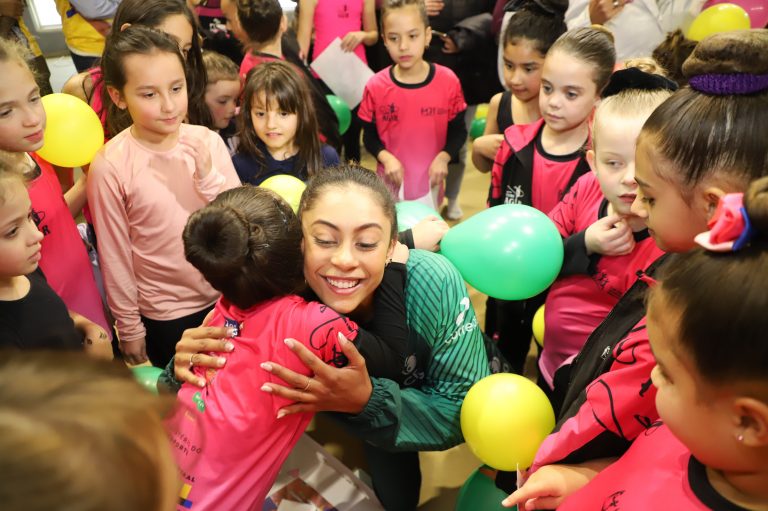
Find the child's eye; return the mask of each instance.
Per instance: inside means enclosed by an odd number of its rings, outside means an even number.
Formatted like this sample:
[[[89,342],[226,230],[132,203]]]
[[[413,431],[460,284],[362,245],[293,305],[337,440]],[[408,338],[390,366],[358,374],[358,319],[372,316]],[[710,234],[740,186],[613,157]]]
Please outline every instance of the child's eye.
[[[552,90],[551,86],[542,84],[541,89],[545,94],[549,94],[553,91]]]
[[[253,111],[252,114],[253,115],[260,118],[265,116],[265,112],[263,111]]]
[[[18,227],[13,227],[13,228],[6,232],[4,236],[7,239],[11,239],[15,237],[18,233]]]
[[[183,88],[183,86],[179,85],[178,86],[174,86],[172,89],[173,92],[176,93],[180,92]]]
[[[4,118],[10,116],[11,112],[12,114],[12,109],[8,109],[0,111],[0,118]]]
[[[655,199],[645,196],[644,195],[641,199],[641,202],[647,205],[652,206],[654,205],[655,201]]]
[[[566,94],[566,97],[571,100],[576,98],[578,97],[578,93],[572,91],[568,91]]]
[[[41,98],[39,95],[35,95],[29,99],[29,102],[34,104],[35,103],[39,102]]]
[[[153,98],[155,95],[154,91],[149,93],[146,93],[142,94],[142,97],[149,99]]]

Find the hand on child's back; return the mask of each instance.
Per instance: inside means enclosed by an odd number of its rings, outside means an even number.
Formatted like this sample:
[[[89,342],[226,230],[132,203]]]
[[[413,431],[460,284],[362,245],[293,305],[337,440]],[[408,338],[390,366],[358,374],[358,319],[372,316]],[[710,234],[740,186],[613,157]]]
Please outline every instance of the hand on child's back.
[[[212,161],[210,151],[206,142],[187,135],[181,135],[179,140],[182,150],[193,159],[195,166],[196,179],[203,179],[209,174],[212,169]]]
[[[391,257],[391,262],[403,263],[403,264],[407,263],[409,256],[409,250],[407,246],[397,241],[394,250]]]
[[[625,220],[624,221],[620,215],[612,214],[600,219],[587,228],[585,234],[585,243],[588,254],[600,254],[608,256],[619,256],[631,253],[634,248],[635,244],[633,232]]]

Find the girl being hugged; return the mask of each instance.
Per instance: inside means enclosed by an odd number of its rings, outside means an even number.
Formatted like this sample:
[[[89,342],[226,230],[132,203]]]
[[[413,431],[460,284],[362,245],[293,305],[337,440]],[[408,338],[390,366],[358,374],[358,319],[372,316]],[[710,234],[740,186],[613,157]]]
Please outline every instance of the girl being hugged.
[[[233,163],[242,182],[258,185],[269,177],[280,174],[291,175],[305,181],[319,173],[322,168],[339,164],[338,155],[334,149],[320,141],[317,120],[308,88],[305,81],[290,64],[279,61],[262,63],[249,72],[243,94],[244,98],[239,117],[239,144],[237,153],[233,156]]]
[[[493,164],[488,203],[490,207],[502,204],[525,204],[548,214],[560,201],[581,176],[590,171],[585,152],[589,141],[589,120],[603,90],[608,83],[615,64],[615,53],[611,34],[600,28],[582,28],[567,32],[558,38],[547,53],[541,73],[541,91],[539,95],[539,105],[543,118],[531,124],[515,124],[507,128]],[[486,317],[486,333],[496,339],[499,347],[510,363],[514,372],[522,372],[530,344],[530,333],[533,316],[546,297],[542,294],[528,300],[520,301],[506,301],[489,298]]]
[[[164,367],[173,355],[175,342],[186,327],[199,325],[217,297],[216,293],[190,265],[184,263],[181,233],[189,215],[205,205],[222,191],[240,185],[224,142],[217,134],[207,128],[182,123],[187,113],[186,82],[183,57],[175,40],[163,32],[139,26],[132,26],[109,37],[102,62],[105,85],[116,108],[126,111],[134,123],[107,143],[93,160],[88,177],[87,190],[99,244],[108,302],[115,318],[121,349],[128,362],[135,364],[150,360],[154,365]]]
[[[530,124],[540,119],[539,96],[541,85],[541,72],[547,52],[557,38],[568,30],[563,18],[568,6],[567,0],[526,0],[521,8],[511,17],[503,37],[503,75],[507,91],[494,95],[489,103],[486,127],[482,136],[474,140],[472,148],[472,160],[478,170],[485,173],[491,170],[495,156],[504,138],[503,134],[510,125],[517,124]]]
[[[374,75],[366,85],[359,113],[364,125],[364,141],[366,149],[378,159],[377,171],[396,198],[407,200],[420,200],[437,210],[441,206],[443,186],[450,161],[456,158],[467,137],[463,118],[466,107],[459,80],[452,71],[445,67],[424,61],[423,54],[432,36],[423,0],[388,0],[381,9],[382,36],[388,52],[395,64]]]
[[[695,237],[701,247],[671,259],[659,272],[659,283],[651,288],[648,303],[647,330],[655,361],[651,376],[656,392],[655,402],[661,420],[637,438],[629,450],[619,460],[603,471],[585,487],[565,500],[560,510],[596,509],[612,498],[621,509],[636,510],[660,507],[685,511],[696,511],[705,509],[742,511],[768,509],[768,372],[768,347],[765,342],[768,273],[768,177],[753,182],[746,194],[736,193],[723,196],[709,224],[710,230]]]
[[[26,51],[22,46],[0,39],[0,74],[5,77],[0,88],[0,150],[7,152],[14,168],[24,169],[31,203],[30,213],[37,227],[44,235],[41,245],[40,267],[49,285],[64,301],[68,309],[98,324],[100,328],[92,334],[108,345],[111,338],[109,322],[106,317],[104,306],[95,281],[87,251],[82,241],[73,217],[79,214],[85,201],[85,179],[81,178],[66,194],[62,194],[62,189],[54,168],[35,152],[43,146],[46,116],[35,79],[27,63]]]
[[[188,490],[183,496],[198,509],[253,509],[261,506],[282,464],[313,416],[309,413],[281,416],[280,409],[291,401],[263,392],[265,384],[282,380],[257,367],[271,360],[301,372],[307,391],[313,383],[308,369],[290,353],[290,342],[303,343],[324,362],[340,368],[348,363],[341,347],[350,340],[355,342],[373,375],[402,381],[408,336],[404,291],[408,250],[395,242],[395,225],[370,224],[361,235],[360,245],[382,248],[389,262],[374,300],[370,333],[360,329],[356,323],[317,301],[309,302],[295,294],[304,290],[302,226],[288,204],[269,190],[248,185],[224,192],[209,205],[191,216],[183,234],[186,258],[222,293],[208,326],[228,326],[233,350],[225,355],[227,366],[220,370],[199,368],[194,372],[206,382],[205,390],[187,382],[177,394],[181,405],[173,431],[175,444],[186,447],[176,454]],[[335,284],[346,281],[327,278]],[[325,238],[316,242],[333,243]],[[390,198],[388,208],[395,208]]]
[[[668,252],[685,253],[696,247],[695,238],[712,222],[720,200],[726,194],[744,192],[752,181],[765,176],[768,168],[768,152],[763,135],[768,128],[768,30],[746,30],[716,34],[701,41],[682,67],[690,85],[679,90],[654,110],[643,126],[637,141],[635,175],[639,190],[631,211],[645,220],[650,233],[659,248]],[[555,378],[557,426],[540,446],[533,464],[534,474],[508,503],[530,501],[525,509],[556,507],[562,497],[571,492],[559,483],[569,464],[591,463],[596,459],[623,455],[633,440],[644,434],[659,418],[651,375],[655,363],[649,340],[650,331],[646,318],[646,293],[660,263],[656,261],[637,280],[588,339],[570,366],[567,387],[558,388],[559,379]],[[731,304],[719,291],[714,292],[723,308]],[[731,329],[748,322],[731,317],[728,324]],[[721,336],[719,342],[731,349],[729,333]],[[707,422],[692,418],[690,428],[697,428]],[[698,273],[703,280],[716,279],[709,273]],[[741,281],[742,290],[750,288],[748,281]],[[707,321],[706,328],[722,328]],[[543,496],[560,497],[540,502]]]

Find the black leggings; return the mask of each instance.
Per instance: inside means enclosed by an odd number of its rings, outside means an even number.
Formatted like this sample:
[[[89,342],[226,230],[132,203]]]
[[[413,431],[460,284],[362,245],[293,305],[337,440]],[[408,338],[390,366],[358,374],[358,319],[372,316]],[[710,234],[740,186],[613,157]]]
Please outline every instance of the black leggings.
[[[419,501],[421,482],[421,476],[418,452],[391,452],[380,449],[364,442],[364,449],[375,493],[386,511],[415,511]]]
[[[533,316],[540,306],[544,304],[546,297],[546,292],[526,300],[516,301],[499,300],[489,297],[487,301],[485,331],[487,335],[495,340],[499,349],[511,365],[513,373],[522,374],[531,342]]]
[[[141,316],[146,332],[146,348],[147,356],[154,367],[165,368],[175,353],[175,347],[185,329],[201,326],[205,317],[214,306],[211,305],[198,312],[172,320],[155,320]]]

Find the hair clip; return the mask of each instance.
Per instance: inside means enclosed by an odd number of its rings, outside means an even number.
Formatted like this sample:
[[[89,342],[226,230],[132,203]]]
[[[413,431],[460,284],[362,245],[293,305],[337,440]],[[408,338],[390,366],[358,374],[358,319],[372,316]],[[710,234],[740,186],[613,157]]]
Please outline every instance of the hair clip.
[[[638,279],[648,285],[649,288],[652,288],[658,284],[657,280],[649,275],[645,272],[639,269],[636,273]]]
[[[712,95],[746,95],[768,90],[768,74],[734,73],[729,74],[705,74],[694,76],[689,79],[689,83],[690,87],[699,92]]]
[[[695,238],[696,243],[708,250],[718,252],[738,251],[747,245],[754,235],[746,210],[743,205],[743,193],[731,193],[721,198],[715,211],[708,223],[709,231],[698,234]]]

